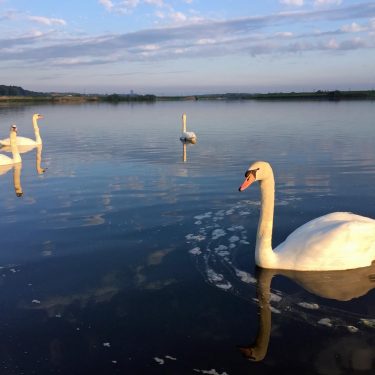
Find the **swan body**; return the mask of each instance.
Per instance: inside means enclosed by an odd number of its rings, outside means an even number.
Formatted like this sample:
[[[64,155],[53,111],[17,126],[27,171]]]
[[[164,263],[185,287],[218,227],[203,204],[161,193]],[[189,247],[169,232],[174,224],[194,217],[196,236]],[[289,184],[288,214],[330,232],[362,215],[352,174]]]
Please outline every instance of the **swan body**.
[[[39,128],[38,123],[37,121],[42,118],[43,118],[43,116],[39,114],[34,114],[32,118],[33,128],[34,128],[35,140],[25,137],[17,137],[17,145],[20,146],[33,146],[35,147],[37,145],[42,144],[42,140],[40,136]],[[10,146],[10,138],[8,138],[0,140],[0,145],[3,146]]]
[[[243,191],[255,181],[259,181],[261,190],[261,213],[257,233],[255,256],[256,264],[261,267],[266,268],[305,271],[315,271],[344,270],[370,266],[375,259],[375,220],[365,217],[346,212],[336,212],[322,216],[303,225],[288,236],[285,241],[272,250],[272,236],[274,205],[274,195],[275,187],[272,167],[267,162],[254,162],[245,174],[246,178],[239,190]]]
[[[197,138],[195,133],[186,131],[186,115],[185,112],[182,116],[182,133],[180,139],[181,141],[186,142],[196,143]]]
[[[12,125],[10,129],[10,142],[12,154],[12,158],[2,154],[0,154],[0,166],[4,166],[16,164],[22,162],[21,157],[18,151],[17,144],[17,129],[16,125]]]

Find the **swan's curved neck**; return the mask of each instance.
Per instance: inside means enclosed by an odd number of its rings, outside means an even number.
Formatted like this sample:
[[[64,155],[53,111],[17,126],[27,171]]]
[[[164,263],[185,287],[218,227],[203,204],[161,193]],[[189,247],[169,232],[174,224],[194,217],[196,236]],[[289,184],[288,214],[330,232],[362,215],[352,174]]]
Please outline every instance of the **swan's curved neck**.
[[[275,187],[273,172],[271,171],[270,175],[265,179],[260,181],[261,197],[261,211],[258,226],[256,242],[255,259],[257,265],[264,268],[276,268],[276,255],[272,249],[272,235],[274,211]]]
[[[17,143],[16,133],[11,133],[10,136],[10,143],[13,160],[13,163],[20,163],[22,160],[18,150]]]
[[[37,119],[35,118],[32,119],[34,130],[36,143],[39,144],[43,143],[42,142],[40,135],[39,129],[37,121]]]
[[[186,114],[183,114],[182,117],[182,131],[183,133],[186,132]]]

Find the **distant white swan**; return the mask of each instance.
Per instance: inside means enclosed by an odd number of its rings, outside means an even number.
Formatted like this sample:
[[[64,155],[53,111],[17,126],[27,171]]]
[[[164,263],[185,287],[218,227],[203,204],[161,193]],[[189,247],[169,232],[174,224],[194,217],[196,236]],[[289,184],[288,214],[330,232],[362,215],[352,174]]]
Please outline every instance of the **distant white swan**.
[[[16,125],[12,125],[10,129],[10,137],[9,135],[12,154],[12,158],[2,154],[0,154],[0,166],[11,165],[22,162],[22,160],[17,147],[17,129]]]
[[[246,179],[238,190],[243,191],[255,181],[260,181],[261,197],[261,211],[257,233],[255,255],[256,264],[261,267],[266,268],[307,271],[344,270],[370,266],[375,259],[375,220],[365,217],[346,212],[336,212],[322,216],[303,225],[288,236],[286,240],[273,250],[272,245],[272,234],[273,224],[275,183],[272,168],[268,162],[257,161],[250,166],[245,174]]]
[[[32,120],[35,136],[35,140],[31,139],[32,138],[21,137],[17,137],[17,145],[20,146],[33,146],[35,147],[37,145],[42,144],[42,140],[40,136],[40,133],[38,125],[38,120],[43,118],[43,116],[39,114],[34,114],[32,118]],[[10,146],[10,138],[8,138],[0,140],[0,145],[5,146]]]
[[[197,138],[195,133],[193,132],[187,132],[186,129],[186,115],[187,114],[183,113],[182,118],[182,133],[180,139],[182,141],[187,142],[196,143]]]

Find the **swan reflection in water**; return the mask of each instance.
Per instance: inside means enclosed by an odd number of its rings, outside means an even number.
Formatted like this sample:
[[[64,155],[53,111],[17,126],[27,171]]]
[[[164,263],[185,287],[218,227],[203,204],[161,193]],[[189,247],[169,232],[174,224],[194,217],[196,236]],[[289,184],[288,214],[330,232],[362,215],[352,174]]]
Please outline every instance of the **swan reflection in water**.
[[[271,283],[272,279],[275,275],[280,275],[285,276],[297,283],[309,292],[324,298],[340,301],[348,301],[366,295],[369,291],[375,287],[375,261],[371,266],[362,268],[342,271],[324,271],[320,272],[275,270],[259,268],[257,270],[257,293],[259,312],[259,326],[256,338],[252,345],[238,347],[242,354],[251,361],[260,361],[265,358],[268,348],[271,330],[271,311],[272,307],[270,303],[272,299]],[[370,354],[375,360],[375,349]],[[326,324],[329,324],[329,319],[326,319]]]
[[[16,163],[18,164],[4,166],[0,166],[0,175],[4,175],[12,169],[13,169],[13,183],[15,192],[17,197],[21,197],[23,196],[23,192],[21,184],[21,177],[22,163]]]
[[[17,164],[12,164],[0,166],[0,176],[4,175],[13,169],[13,183],[15,192],[17,197],[23,197],[23,191],[21,181],[22,163],[15,163]],[[38,175],[41,175],[47,170],[41,166],[42,160],[42,145],[36,145],[36,170]],[[21,154],[22,150],[31,146],[17,146]],[[29,151],[35,148],[35,146],[29,149]],[[23,151],[26,152],[28,151]]]
[[[187,149],[188,145],[191,145],[196,144],[197,141],[195,137],[194,139],[188,140],[181,140],[182,146],[183,146],[182,159],[183,162],[187,162]]]
[[[17,146],[18,151],[20,154],[24,154],[36,149],[36,169],[38,174],[42,174],[45,172],[46,168],[42,168],[41,166],[42,156],[42,151],[43,145],[41,144],[37,144],[39,145],[25,145]],[[0,151],[11,152],[11,150],[10,146],[4,146],[0,148]]]
[[[43,174],[46,170],[48,168],[44,168],[41,166],[42,158],[42,147],[44,147],[40,144],[41,145],[37,145],[36,150],[36,170],[39,175]]]

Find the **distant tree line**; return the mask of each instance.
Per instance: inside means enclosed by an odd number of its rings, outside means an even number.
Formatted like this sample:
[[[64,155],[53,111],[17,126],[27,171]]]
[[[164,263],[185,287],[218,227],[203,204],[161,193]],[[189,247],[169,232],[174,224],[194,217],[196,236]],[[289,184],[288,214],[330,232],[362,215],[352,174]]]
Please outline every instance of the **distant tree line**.
[[[47,96],[47,94],[26,90],[21,87],[17,86],[12,86],[0,85],[0,96]]]
[[[145,102],[156,101],[157,97],[154,95],[146,94],[148,95],[143,95],[133,94],[129,95],[111,94],[112,95],[99,96],[99,99],[102,101],[114,103],[123,102]]]
[[[12,86],[0,85],[0,96],[9,97],[3,100],[13,101],[12,96],[16,101],[23,100],[23,96],[27,100],[61,102],[90,102],[99,101],[112,103],[129,102],[145,102],[166,101],[189,100],[327,100],[331,101],[346,100],[375,100],[375,90],[361,90],[353,91],[349,90],[341,91],[337,90],[331,91],[326,91],[320,90],[312,92],[298,92],[242,93],[210,94],[202,95],[180,96],[158,96],[149,94],[145,95],[131,94],[113,94],[109,95],[69,93],[46,93],[30,91],[17,86]]]
[[[195,100],[208,100],[212,99],[231,100],[327,100],[331,101],[346,100],[375,100],[375,90],[347,91],[333,90],[335,91],[325,91],[320,90],[313,92],[295,92],[257,93],[253,94],[247,93],[229,93],[223,94],[201,95],[195,96]]]

